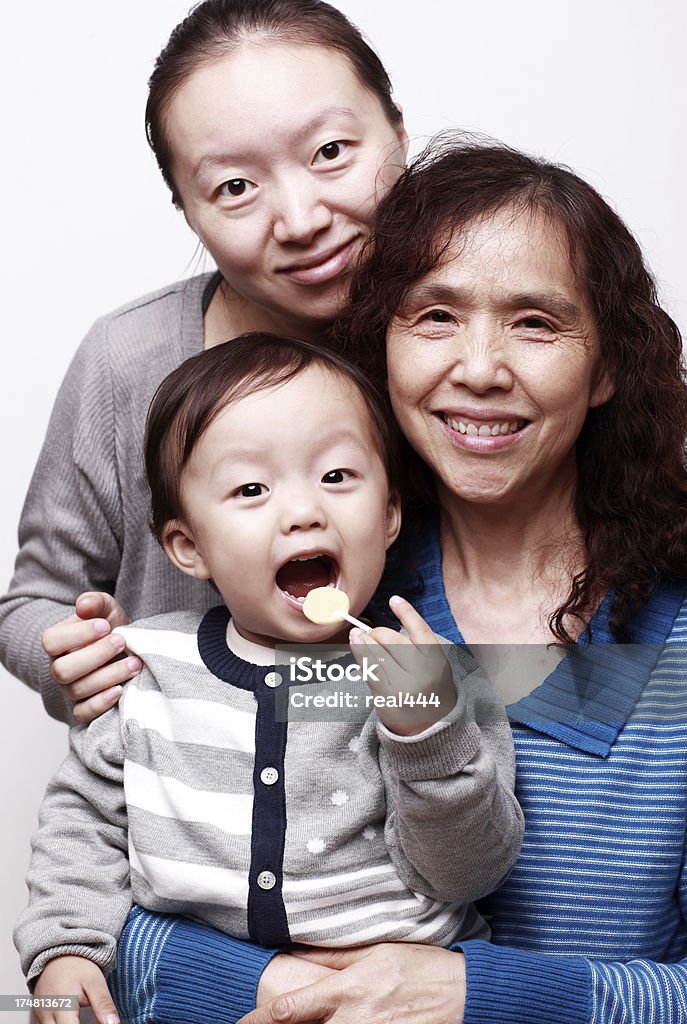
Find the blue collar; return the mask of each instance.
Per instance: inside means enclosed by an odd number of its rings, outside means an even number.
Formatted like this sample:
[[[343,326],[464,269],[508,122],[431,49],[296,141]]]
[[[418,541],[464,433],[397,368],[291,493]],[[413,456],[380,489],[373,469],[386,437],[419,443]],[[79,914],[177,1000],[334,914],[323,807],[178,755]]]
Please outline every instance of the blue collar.
[[[607,594],[590,622],[592,642],[584,634],[546,679],[528,695],[507,708],[510,720],[552,737],[582,751],[602,757],[607,756],[645,688],[687,595],[687,585],[682,582],[661,587],[642,608],[633,622],[634,643],[619,645],[614,642],[608,620],[612,594]],[[465,643],[450,610],[443,583],[438,520],[428,527],[417,553],[418,567],[424,579],[425,591],[416,604],[422,615],[431,608],[431,625],[449,640],[458,644]]]

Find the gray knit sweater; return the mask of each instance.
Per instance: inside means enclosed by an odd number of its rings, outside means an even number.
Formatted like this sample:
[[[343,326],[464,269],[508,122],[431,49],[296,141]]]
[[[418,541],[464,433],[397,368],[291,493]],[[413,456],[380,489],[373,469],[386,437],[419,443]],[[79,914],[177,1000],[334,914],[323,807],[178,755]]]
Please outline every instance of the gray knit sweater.
[[[154,391],[168,373],[203,347],[202,298],[210,273],[168,287],[132,303],[97,321],[79,348],[61,386],[25,504],[19,528],[20,549],[8,595],[0,600],[0,659],[10,672],[41,692],[46,709],[55,718],[70,722],[70,707],[53,679],[40,640],[43,630],[71,614],[76,597],[85,589],[112,592],[132,619],[181,608],[205,611],[218,600],[208,583],[197,582],[173,567],[148,530],[149,502],[141,457],[145,420]]]
[[[234,655],[226,645],[228,610],[219,606],[201,618],[197,613],[166,614],[124,630],[128,647],[143,656],[147,668],[127,686],[120,704],[90,725],[71,730],[71,753],[44,797],[29,873],[31,901],[14,934],[28,978],[37,976],[50,958],[67,953],[87,956],[107,970],[112,966],[116,941],[133,900],[150,910],[189,914],[237,937],[271,945],[294,941],[345,946],[380,941],[412,941],[444,944],[488,934],[484,923],[469,902],[493,890],[514,865],[522,834],[522,814],[513,794],[514,762],[510,731],[503,706],[466,650],[452,644],[447,650],[457,684],[458,702],[448,717],[414,738],[393,735],[363,709],[346,715],[348,721],[278,722],[277,699],[291,693],[286,666],[257,666]]]

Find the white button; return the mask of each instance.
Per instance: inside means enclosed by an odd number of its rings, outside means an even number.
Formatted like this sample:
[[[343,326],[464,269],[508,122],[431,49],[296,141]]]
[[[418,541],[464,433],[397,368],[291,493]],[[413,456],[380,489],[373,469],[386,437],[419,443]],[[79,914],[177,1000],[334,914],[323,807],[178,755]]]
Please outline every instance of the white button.
[[[257,883],[260,888],[264,890],[270,890],[276,885],[276,877],[271,871],[262,871],[257,878]]]
[[[275,688],[281,685],[283,678],[281,674],[275,671],[267,673],[264,679],[266,685],[271,688]]]
[[[266,767],[261,771],[260,778],[265,785],[270,786],[276,783],[279,777],[279,771],[273,767]]]

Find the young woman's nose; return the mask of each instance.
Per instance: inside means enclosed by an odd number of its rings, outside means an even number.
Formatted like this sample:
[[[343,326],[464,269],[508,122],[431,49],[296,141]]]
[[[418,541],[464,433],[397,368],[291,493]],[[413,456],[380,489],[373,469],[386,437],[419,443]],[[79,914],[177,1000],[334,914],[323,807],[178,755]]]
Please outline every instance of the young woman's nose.
[[[281,244],[293,243],[306,246],[311,243],[317,234],[331,226],[333,218],[331,209],[317,185],[309,175],[300,180],[292,180],[276,191],[274,196],[273,231],[275,239]]]
[[[450,380],[457,385],[463,385],[476,394],[483,394],[493,389],[510,390],[513,384],[513,375],[503,337],[498,325],[486,323],[468,324],[456,339],[453,365],[449,373]]]

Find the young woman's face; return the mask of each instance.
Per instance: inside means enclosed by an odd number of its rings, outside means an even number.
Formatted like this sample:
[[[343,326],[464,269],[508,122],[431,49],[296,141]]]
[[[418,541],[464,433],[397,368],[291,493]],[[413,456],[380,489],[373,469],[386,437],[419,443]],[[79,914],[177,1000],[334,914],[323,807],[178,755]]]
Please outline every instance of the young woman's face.
[[[568,248],[557,228],[540,215],[506,210],[488,219],[467,226],[453,242],[438,265],[410,289],[403,308],[392,321],[387,332],[388,383],[395,414],[406,437],[436,474],[446,500],[506,506],[513,501],[539,507],[543,498],[569,486],[575,475],[575,444],[590,408],[604,403],[612,393],[612,382],[603,369],[594,318],[584,287],[571,264]]]
[[[236,314],[240,328],[267,329],[300,336],[312,335],[333,320],[346,301],[349,279],[378,202],[399,176],[405,160],[406,140],[404,130],[391,125],[377,97],[364,88],[345,56],[319,46],[247,41],[230,55],[194,71],[170,103],[166,125],[172,148],[172,171],[188,223],[216,261],[223,276],[239,297]]]

